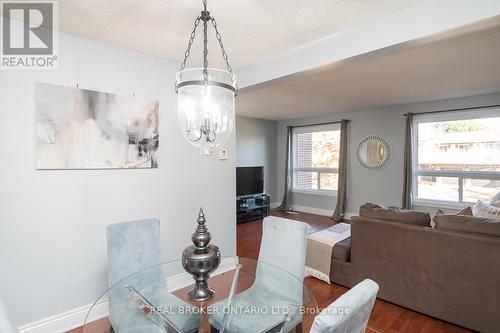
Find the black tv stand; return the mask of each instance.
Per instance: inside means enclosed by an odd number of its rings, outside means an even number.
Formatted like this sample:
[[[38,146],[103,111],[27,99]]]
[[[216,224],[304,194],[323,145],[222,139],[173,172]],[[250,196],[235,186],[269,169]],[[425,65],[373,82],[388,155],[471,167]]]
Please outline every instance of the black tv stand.
[[[236,203],[237,217],[237,223],[247,222],[252,220],[261,219],[269,215],[270,207],[270,200],[269,195],[263,194],[256,194],[250,195],[237,197]]]

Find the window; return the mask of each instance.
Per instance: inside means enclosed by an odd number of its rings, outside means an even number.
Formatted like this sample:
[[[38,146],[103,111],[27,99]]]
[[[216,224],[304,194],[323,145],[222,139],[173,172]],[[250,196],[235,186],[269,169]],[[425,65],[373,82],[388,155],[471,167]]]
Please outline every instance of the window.
[[[340,138],[340,125],[336,124],[330,124],[328,125],[311,126],[295,128],[293,134],[293,191],[298,192],[306,192],[335,195],[338,187],[338,173]]]
[[[465,113],[450,112],[431,115],[416,115],[414,119],[413,166],[413,200],[415,204],[450,204],[454,206],[458,206],[482,200],[489,200],[492,196],[500,191],[500,109],[491,109],[487,111],[472,111]]]

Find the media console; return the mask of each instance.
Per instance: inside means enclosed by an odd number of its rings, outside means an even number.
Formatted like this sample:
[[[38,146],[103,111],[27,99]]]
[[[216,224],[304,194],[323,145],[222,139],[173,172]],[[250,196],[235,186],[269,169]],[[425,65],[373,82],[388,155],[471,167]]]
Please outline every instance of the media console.
[[[237,217],[237,223],[240,223],[254,220],[263,218],[269,215],[270,207],[270,200],[269,195],[263,194],[257,194],[251,195],[241,196],[237,197],[236,203]]]

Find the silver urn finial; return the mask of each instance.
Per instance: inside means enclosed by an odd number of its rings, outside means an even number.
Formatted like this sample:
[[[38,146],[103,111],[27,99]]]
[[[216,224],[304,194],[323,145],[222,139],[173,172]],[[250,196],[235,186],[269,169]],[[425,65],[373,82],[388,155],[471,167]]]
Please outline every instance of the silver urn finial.
[[[197,221],[198,224],[196,229],[191,238],[194,245],[192,245],[184,249],[182,256],[182,263],[185,270],[192,275],[195,281],[195,285],[191,291],[189,291],[188,296],[192,301],[206,301],[215,295],[215,293],[212,289],[208,287],[207,281],[211,273],[217,269],[221,260],[221,255],[218,247],[214,245],[210,244],[211,236],[205,224],[207,222],[202,208],[200,208]]]

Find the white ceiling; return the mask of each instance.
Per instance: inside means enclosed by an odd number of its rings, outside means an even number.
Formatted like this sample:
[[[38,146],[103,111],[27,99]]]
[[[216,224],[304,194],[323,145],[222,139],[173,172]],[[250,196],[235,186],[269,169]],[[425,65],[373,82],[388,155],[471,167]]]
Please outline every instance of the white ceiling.
[[[208,0],[208,7],[217,20],[231,63],[235,69],[281,53],[317,39],[417,3],[422,0],[232,0]],[[60,0],[60,30],[106,43],[177,61],[182,61],[194,20],[201,10],[202,0]],[[212,34],[209,51],[211,64],[219,67],[223,65],[218,48]],[[190,64],[199,66],[201,62],[201,39],[199,34],[192,52]]]
[[[424,44],[418,43],[405,47],[399,45],[368,54],[318,70],[251,87],[241,92],[237,100],[237,114],[252,117],[277,120],[322,115],[336,112],[403,104],[490,93],[500,92],[500,26]]]

